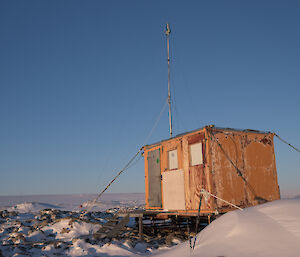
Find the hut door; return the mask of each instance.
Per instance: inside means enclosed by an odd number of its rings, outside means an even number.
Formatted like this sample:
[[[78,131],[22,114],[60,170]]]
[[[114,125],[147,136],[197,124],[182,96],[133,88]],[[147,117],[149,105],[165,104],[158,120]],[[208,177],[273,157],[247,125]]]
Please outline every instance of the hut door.
[[[161,179],[160,158],[160,149],[159,149],[148,152],[148,190],[149,188],[148,195],[148,199],[149,207],[162,207],[161,192]]]

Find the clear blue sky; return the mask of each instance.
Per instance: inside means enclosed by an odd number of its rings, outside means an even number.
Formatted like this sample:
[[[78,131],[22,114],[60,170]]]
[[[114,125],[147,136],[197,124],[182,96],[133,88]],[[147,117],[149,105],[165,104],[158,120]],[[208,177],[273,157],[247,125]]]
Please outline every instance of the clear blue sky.
[[[0,195],[74,193],[94,193],[99,191],[142,145],[167,98],[166,40],[163,32],[166,22],[171,23],[171,82],[176,110],[174,114],[174,134],[212,124],[223,127],[246,128],[275,131],[288,141],[300,147],[300,32],[300,1],[98,1],[29,1],[0,1],[0,158]],[[282,190],[300,190],[300,155],[276,139],[275,144],[279,182]],[[144,192],[144,179],[143,160],[121,176],[109,192]],[[147,143],[155,142],[168,136],[168,116],[166,110],[157,128]]]

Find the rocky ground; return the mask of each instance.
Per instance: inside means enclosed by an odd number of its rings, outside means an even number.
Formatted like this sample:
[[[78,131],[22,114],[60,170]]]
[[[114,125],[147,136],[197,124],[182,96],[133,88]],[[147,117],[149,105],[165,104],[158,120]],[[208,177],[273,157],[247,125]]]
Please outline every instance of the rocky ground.
[[[145,229],[143,239],[140,238],[135,220],[131,218],[124,227],[116,229],[113,225],[111,229],[105,230],[112,223],[116,224],[120,222],[122,218],[118,218],[114,215],[120,210],[117,208],[101,212],[91,212],[83,216],[80,211],[66,211],[54,209],[45,209],[35,213],[21,213],[16,211],[6,210],[0,211],[0,237],[1,241],[0,250],[0,256],[101,256],[101,253],[106,254],[110,251],[114,251],[118,250],[125,251],[122,256],[129,256],[135,254],[144,254],[160,247],[168,247],[177,244],[186,239],[186,232],[180,230],[172,233],[163,232],[155,233],[146,226]],[[117,233],[108,233],[112,231]]]

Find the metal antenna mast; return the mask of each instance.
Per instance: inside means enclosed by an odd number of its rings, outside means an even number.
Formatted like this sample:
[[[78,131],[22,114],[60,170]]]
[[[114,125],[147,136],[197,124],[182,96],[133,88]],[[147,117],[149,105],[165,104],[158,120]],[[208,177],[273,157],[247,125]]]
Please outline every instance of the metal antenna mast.
[[[167,22],[166,26],[166,30],[165,32],[167,40],[167,52],[168,60],[167,58],[168,64],[168,97],[169,113],[169,117],[170,135],[170,139],[172,136],[172,121],[171,106],[171,102],[170,85],[170,34],[171,32],[169,24]]]

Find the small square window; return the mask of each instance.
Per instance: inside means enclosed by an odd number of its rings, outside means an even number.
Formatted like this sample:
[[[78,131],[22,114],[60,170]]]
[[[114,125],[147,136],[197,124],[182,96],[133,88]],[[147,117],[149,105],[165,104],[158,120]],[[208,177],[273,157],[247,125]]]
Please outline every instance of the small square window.
[[[193,166],[203,164],[203,158],[202,147],[202,143],[200,142],[198,143],[192,144],[189,146],[190,150],[190,165]]]
[[[173,150],[168,152],[169,168],[170,170],[175,169],[179,168],[178,167],[178,164],[177,149]]]

